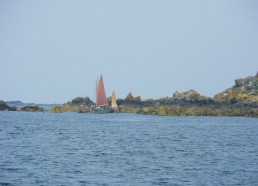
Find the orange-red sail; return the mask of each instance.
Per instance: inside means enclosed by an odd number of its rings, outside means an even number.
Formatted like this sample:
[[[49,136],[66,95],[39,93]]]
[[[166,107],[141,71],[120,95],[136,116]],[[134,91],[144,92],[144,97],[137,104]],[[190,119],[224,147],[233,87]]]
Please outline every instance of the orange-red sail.
[[[103,79],[102,74],[98,82],[97,86],[96,101],[96,105],[99,106],[103,106],[108,104],[105,91]]]

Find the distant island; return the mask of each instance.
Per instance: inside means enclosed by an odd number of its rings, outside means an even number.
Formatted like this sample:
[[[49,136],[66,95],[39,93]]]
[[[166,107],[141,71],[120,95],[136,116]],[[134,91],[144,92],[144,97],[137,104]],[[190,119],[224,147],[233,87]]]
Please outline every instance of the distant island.
[[[216,95],[212,98],[201,95],[196,91],[191,89],[185,92],[175,92],[172,97],[168,97],[157,99],[152,99],[142,100],[140,96],[134,96],[131,92],[123,99],[117,99],[118,111],[116,112],[127,113],[148,114],[152,115],[169,116],[230,116],[253,117],[258,117],[258,73],[254,76],[252,76],[235,80],[235,85]],[[88,97],[77,97],[67,103],[61,105],[53,104],[48,105],[42,104],[34,104],[32,103],[26,104],[19,101],[14,101],[8,102],[0,101],[0,110],[11,111],[29,111],[42,112],[50,110],[52,113],[71,112],[88,113],[91,111],[91,107],[95,103]],[[109,106],[112,98],[108,98]]]
[[[3,101],[0,101],[0,111],[18,111],[33,112],[42,112],[46,111],[42,108],[38,106],[27,106],[19,108],[15,106],[11,106],[7,105],[7,103]]]
[[[60,105],[61,104],[44,104],[28,103],[24,103],[20,101],[9,101],[5,102],[0,100],[0,111],[17,111],[34,112],[43,112],[50,111],[50,110],[52,107]]]
[[[7,101],[6,103],[7,105],[12,107],[13,106],[20,108],[28,106],[36,106],[44,108],[46,110],[50,110],[52,107],[60,105],[61,104],[46,104],[30,103],[26,103],[19,101]]]

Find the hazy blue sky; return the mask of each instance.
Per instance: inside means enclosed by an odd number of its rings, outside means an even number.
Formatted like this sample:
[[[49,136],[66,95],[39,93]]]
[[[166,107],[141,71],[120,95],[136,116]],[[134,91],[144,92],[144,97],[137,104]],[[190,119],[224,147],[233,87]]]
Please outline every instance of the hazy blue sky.
[[[117,97],[124,98],[129,91],[144,98],[156,98],[170,96],[176,91],[185,91],[189,89],[195,89],[204,95],[211,96],[233,85],[235,78],[244,77],[257,74],[258,66],[258,0],[252,0],[176,0],[130,0],[126,1],[100,0],[0,0],[0,96],[4,100],[20,100],[24,102],[51,103],[64,103],[78,96],[90,96],[93,100],[94,96],[96,74],[103,74],[107,95],[111,97],[112,89],[116,91]]]

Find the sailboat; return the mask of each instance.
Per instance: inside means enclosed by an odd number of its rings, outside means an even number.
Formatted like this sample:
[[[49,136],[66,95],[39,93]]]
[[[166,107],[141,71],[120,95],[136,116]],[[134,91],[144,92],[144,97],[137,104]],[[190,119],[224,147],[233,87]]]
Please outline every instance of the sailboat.
[[[100,114],[111,113],[115,111],[111,109],[108,109],[108,103],[105,90],[104,83],[102,75],[101,76],[99,80],[97,80],[96,87],[96,105],[95,107],[91,109],[93,113],[98,113]]]
[[[117,111],[119,111],[116,100],[115,91],[113,91],[111,99],[111,106],[112,110]]]

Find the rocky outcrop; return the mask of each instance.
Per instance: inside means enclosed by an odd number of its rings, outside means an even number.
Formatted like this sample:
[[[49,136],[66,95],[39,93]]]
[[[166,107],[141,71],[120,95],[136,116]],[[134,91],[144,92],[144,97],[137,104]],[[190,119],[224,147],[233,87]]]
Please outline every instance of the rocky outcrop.
[[[129,92],[130,98],[128,100],[128,96],[124,99],[118,99],[117,102],[120,111],[121,110],[126,110],[125,106],[126,107],[132,107],[128,110],[136,110],[132,108],[136,108],[150,107],[166,105],[185,105],[194,104],[199,105],[210,104],[214,102],[215,101],[211,98],[205,97],[206,96],[201,96],[197,91],[193,90],[188,90],[190,91],[182,92],[183,93],[175,92],[172,97],[167,97],[154,100],[155,99],[140,100],[142,99],[138,96],[139,97],[133,97]]]
[[[128,106],[122,105],[120,106],[119,107],[119,112],[126,113],[136,113],[140,112],[141,108],[142,107],[137,106],[127,105]]]
[[[17,107],[11,107],[6,104],[7,103],[1,100],[0,101],[0,111],[16,111]]]
[[[258,72],[257,75],[253,77],[249,77],[235,80],[235,84],[233,87],[229,88],[222,92],[217,94],[214,96],[214,100],[221,102],[225,102],[235,104],[235,103],[254,104],[258,104]]]
[[[134,97],[130,91],[129,93],[126,97],[125,99],[126,101],[130,101],[134,100]]]
[[[60,106],[58,107],[60,108],[57,108],[63,112],[88,112],[90,110],[90,106],[85,105],[73,104],[66,103]]]
[[[74,98],[71,102],[68,102],[68,104],[81,105],[89,106],[95,103],[92,102],[94,101],[91,101],[89,97],[78,97]]]
[[[140,96],[138,96],[134,97],[130,91],[129,93],[125,99],[117,99],[117,104],[120,112],[132,113],[136,113],[139,112],[142,107],[153,106],[157,103],[153,100],[150,100],[142,101]]]
[[[38,106],[24,106],[26,107],[18,108],[17,111],[34,112],[42,112],[46,111],[42,108]]]
[[[233,116],[254,117],[258,117],[258,105],[250,105],[238,103],[234,104],[226,102],[219,102],[211,98],[204,96],[200,95],[197,91],[193,90],[189,90],[185,92],[175,92],[172,97],[161,98],[156,100],[150,99],[142,101],[137,100],[133,99],[118,99],[117,101],[119,108],[120,112],[125,112],[141,114],[145,114],[165,116]]]
[[[186,100],[194,101],[197,100],[209,100],[209,99],[211,100],[212,98],[209,98],[205,96],[200,95],[198,92],[192,89],[189,90],[181,93],[177,91],[173,94],[173,98],[174,100],[176,99],[183,100],[181,99]]]
[[[62,109],[61,106],[54,106],[56,107],[52,107],[50,110],[50,112],[55,113],[62,113]]]
[[[82,113],[89,112],[91,106],[94,104],[92,100],[91,101],[89,97],[76,97],[71,101],[62,105],[54,107],[51,108],[51,112],[55,113],[66,112],[80,112]]]
[[[183,106],[167,105],[162,106],[150,107],[145,107],[141,109],[141,110],[136,113],[141,114],[147,114],[165,116],[232,116],[253,117],[258,117],[258,106],[257,108],[253,107],[242,107],[238,106],[222,105],[218,106],[214,105],[207,105],[199,106],[195,105]]]

